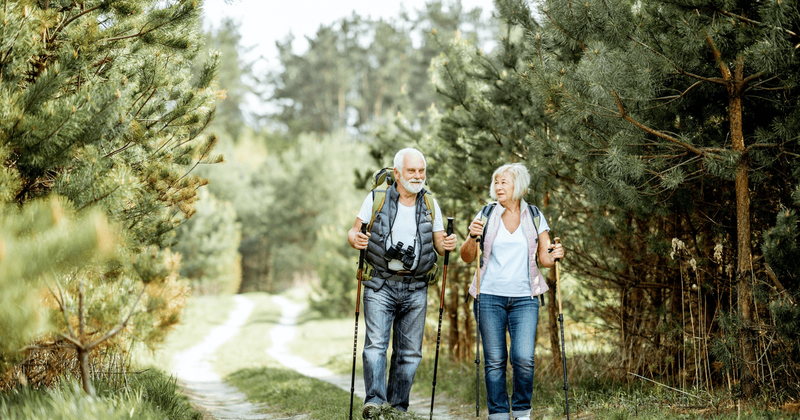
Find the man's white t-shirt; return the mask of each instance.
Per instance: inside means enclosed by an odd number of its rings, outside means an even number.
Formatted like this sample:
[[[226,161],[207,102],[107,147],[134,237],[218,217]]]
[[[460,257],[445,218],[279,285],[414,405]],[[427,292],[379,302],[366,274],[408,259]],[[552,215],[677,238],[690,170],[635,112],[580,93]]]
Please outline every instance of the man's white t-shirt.
[[[414,246],[415,256],[415,262],[411,269],[415,269],[419,259],[420,246],[416,242],[417,228],[415,210],[415,206],[406,206],[398,202],[397,209],[397,213],[394,222],[390,224],[393,230],[388,234],[389,240],[385,245],[387,249],[400,242],[403,242],[403,250],[407,249],[409,245]],[[368,223],[372,217],[373,195],[371,191],[365,199],[357,216],[361,220]],[[435,215],[433,225],[433,232],[438,232],[444,230],[441,211],[435,199],[434,201]],[[390,270],[400,271],[404,269],[401,261],[397,260],[391,260],[388,265]]]

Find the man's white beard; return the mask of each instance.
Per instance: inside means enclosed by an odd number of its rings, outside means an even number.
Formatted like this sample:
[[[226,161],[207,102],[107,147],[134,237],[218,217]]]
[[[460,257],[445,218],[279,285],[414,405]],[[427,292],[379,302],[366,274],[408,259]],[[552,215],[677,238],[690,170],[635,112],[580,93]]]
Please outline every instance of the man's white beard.
[[[401,183],[406,190],[411,193],[415,194],[419,193],[422,189],[424,185],[424,179],[420,180],[416,179],[412,181],[407,180],[401,176],[400,179]]]

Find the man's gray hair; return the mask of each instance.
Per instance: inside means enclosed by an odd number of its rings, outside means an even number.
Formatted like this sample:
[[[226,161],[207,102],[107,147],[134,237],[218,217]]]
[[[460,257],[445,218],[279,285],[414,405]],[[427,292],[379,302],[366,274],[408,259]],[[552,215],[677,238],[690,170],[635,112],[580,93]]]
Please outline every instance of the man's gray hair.
[[[398,170],[401,174],[403,169],[403,163],[405,155],[410,154],[415,154],[419,156],[423,161],[426,168],[427,164],[424,155],[418,150],[414,148],[404,148],[397,152],[394,158],[394,168]]]
[[[492,199],[497,199],[495,187],[495,180],[502,174],[509,174],[514,184],[514,190],[512,194],[512,199],[519,202],[528,192],[530,177],[528,170],[522,163],[514,163],[504,165],[495,170],[492,176],[490,186],[490,195]]]

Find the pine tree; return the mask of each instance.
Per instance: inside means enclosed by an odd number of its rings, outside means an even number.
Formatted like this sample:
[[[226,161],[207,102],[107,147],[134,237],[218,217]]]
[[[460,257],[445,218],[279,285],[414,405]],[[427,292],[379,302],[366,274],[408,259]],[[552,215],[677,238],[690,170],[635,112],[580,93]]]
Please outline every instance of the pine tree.
[[[49,200],[36,200],[25,204],[21,210],[12,205],[5,205],[0,212],[0,301],[0,362],[0,372],[6,371],[14,363],[19,362],[19,349],[25,346],[46,328],[40,298],[43,279],[52,273],[72,270],[91,261],[102,261],[113,257],[116,243],[116,234],[104,214],[95,210],[76,215],[65,199],[53,198]]]
[[[191,67],[200,46],[199,17],[201,2],[184,0],[164,1],[97,0],[96,1],[5,1],[0,14],[0,103],[0,146],[3,152],[2,199],[24,206],[36,199],[59,194],[80,217],[96,208],[122,231],[116,250],[121,256],[110,264],[98,260],[74,269],[64,267],[55,273],[48,302],[57,306],[51,319],[58,338],[40,343],[58,346],[66,343],[76,347],[85,391],[92,394],[88,365],[91,352],[110,346],[121,346],[129,339],[154,344],[177,319],[186,287],[176,280],[176,261],[168,249],[173,240],[175,226],[192,215],[196,191],[205,181],[189,172],[199,164],[221,161],[211,153],[216,137],[199,138],[213,116],[214,102],[218,94],[212,85],[218,63],[215,54],[209,57],[200,77],[193,81]]]
[[[702,337],[727,333],[737,336],[738,370],[744,387],[765,379],[757,376],[754,349],[760,339],[752,332],[769,326],[758,325],[754,299],[773,299],[760,292],[768,269],[754,247],[772,224],[781,204],[796,210],[798,138],[797,77],[800,16],[796,2],[676,1],[615,2],[546,1],[535,14],[524,1],[497,1],[498,14],[509,25],[496,54],[487,56],[466,43],[452,43],[448,54],[437,62],[436,85],[440,93],[450,99],[451,109],[443,116],[439,135],[446,145],[441,152],[456,176],[447,183],[464,197],[479,192],[488,167],[507,161],[527,161],[543,196],[552,198],[571,244],[568,268],[597,280],[603,286],[589,290],[598,302],[609,302],[608,285],[619,292],[619,302],[598,312],[620,331],[620,353],[627,368],[652,374],[674,372],[692,367],[676,363],[685,350],[681,321],[683,303],[701,312]],[[736,311],[742,328],[728,331],[713,318],[717,312]],[[646,353],[625,350],[652,347],[660,359],[651,364]],[[700,292],[682,292],[690,280]],[[709,381],[708,374],[696,374],[695,380]],[[698,354],[694,367],[705,363]],[[793,285],[791,275],[783,279]],[[728,287],[728,275],[735,287]]]

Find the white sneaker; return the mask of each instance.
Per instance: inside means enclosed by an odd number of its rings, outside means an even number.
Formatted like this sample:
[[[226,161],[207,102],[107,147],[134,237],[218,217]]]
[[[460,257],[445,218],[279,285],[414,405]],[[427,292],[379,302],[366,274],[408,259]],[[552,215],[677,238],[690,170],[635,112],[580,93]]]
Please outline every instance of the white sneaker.
[[[521,418],[515,418],[515,420],[530,420],[530,417],[523,417]]]

